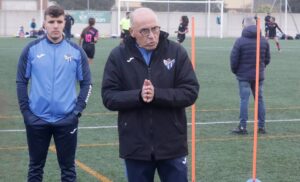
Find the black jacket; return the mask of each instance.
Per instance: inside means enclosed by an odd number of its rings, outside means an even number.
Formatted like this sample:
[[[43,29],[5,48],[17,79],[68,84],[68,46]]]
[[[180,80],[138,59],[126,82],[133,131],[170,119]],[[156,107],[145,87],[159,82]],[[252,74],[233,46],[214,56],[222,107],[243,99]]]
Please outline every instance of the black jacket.
[[[71,15],[67,14],[66,16],[65,14],[65,29],[71,29],[71,26],[74,25],[75,21],[73,17]]]
[[[167,39],[168,34],[161,31],[159,45],[152,54],[150,66],[145,63],[141,54],[136,46],[135,38],[128,37],[123,45],[116,47],[110,54],[105,67],[102,85],[102,97],[104,105],[111,110],[118,111],[118,126],[120,149],[120,157],[128,159],[150,160],[152,155],[157,159],[167,159],[184,156],[188,154],[187,134],[187,121],[185,112],[185,108],[193,104],[197,98],[199,89],[199,85],[186,51],[183,47],[176,43]],[[146,78],[150,79],[155,88],[154,90],[155,94],[154,99],[151,103],[144,103],[141,98],[140,94],[143,83]]]
[[[256,27],[254,24],[253,26],[249,26],[243,29],[241,37],[237,39],[231,52],[231,58],[230,56],[231,64],[231,68],[232,72],[236,75],[237,79],[240,80],[250,81],[255,80],[256,66]],[[264,80],[264,74],[265,68],[270,62],[270,51],[269,44],[265,38],[261,36],[260,43],[260,80]]]

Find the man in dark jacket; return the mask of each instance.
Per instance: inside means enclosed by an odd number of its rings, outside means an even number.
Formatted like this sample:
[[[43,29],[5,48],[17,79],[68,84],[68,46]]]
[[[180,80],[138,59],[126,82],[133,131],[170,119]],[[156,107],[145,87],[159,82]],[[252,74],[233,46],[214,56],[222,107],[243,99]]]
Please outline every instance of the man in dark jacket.
[[[70,40],[72,36],[71,32],[72,26],[72,24],[73,26],[75,21],[74,19],[70,14],[66,13],[65,18],[65,25],[64,30],[65,38],[68,40]]]
[[[264,19],[265,23],[265,37],[268,37],[268,33],[269,29],[268,24],[269,24],[271,19],[271,15],[270,12],[268,12]]]
[[[151,9],[145,8],[140,8],[131,13],[131,23],[130,36],[125,39],[124,43],[113,49],[109,56],[105,67],[102,85],[102,96],[104,105],[111,110],[118,111],[118,126],[120,149],[120,157],[125,159],[126,170],[129,182],[153,182],[155,171],[157,169],[161,180],[165,182],[187,182],[187,162],[186,157],[188,154],[187,131],[187,124],[185,108],[191,105],[196,101],[199,89],[199,85],[186,50],[179,44],[167,39],[168,34],[160,30],[157,16]]]
[[[239,84],[240,102],[240,123],[237,128],[233,130],[233,133],[242,134],[247,134],[247,130],[248,110],[248,105],[249,97],[252,90],[253,97],[255,93],[255,86],[256,64],[256,37],[257,33],[256,22],[253,17],[246,17],[244,20],[244,28],[242,32],[242,36],[237,39],[232,50],[230,59],[231,61],[231,71],[235,74]],[[270,63],[270,54],[269,45],[267,41],[264,37],[261,37],[260,48],[260,68],[259,72],[260,76],[259,79],[258,114],[258,120],[259,133],[265,133],[265,107],[263,97],[263,88],[264,74],[266,66]]]

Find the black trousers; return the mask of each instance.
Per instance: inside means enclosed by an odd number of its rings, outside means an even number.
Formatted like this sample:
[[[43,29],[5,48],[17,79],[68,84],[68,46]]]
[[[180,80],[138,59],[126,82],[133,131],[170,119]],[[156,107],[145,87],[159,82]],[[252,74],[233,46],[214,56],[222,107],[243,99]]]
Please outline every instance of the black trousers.
[[[177,158],[164,160],[155,160],[147,161],[139,160],[125,159],[126,170],[127,174],[128,182],[152,182],[154,181],[155,171],[157,170],[161,182],[188,182],[187,172],[187,161],[186,157],[181,157]]]
[[[75,156],[77,144],[77,137],[78,117],[73,114],[71,114],[65,118],[56,122],[52,123],[47,122],[42,120],[31,113],[24,116],[24,121],[26,126],[27,140],[30,160],[29,164],[28,177],[28,182],[41,182],[43,178],[44,168],[47,156],[48,150],[52,136],[53,136],[56,148],[57,157],[60,169],[61,169],[61,182],[76,182],[75,160]]]
[[[82,47],[87,55],[88,58],[93,59],[94,58],[95,50],[95,44],[85,43],[83,43]]]
[[[65,27],[64,31],[65,37],[68,41],[69,40],[71,39],[71,27]]]

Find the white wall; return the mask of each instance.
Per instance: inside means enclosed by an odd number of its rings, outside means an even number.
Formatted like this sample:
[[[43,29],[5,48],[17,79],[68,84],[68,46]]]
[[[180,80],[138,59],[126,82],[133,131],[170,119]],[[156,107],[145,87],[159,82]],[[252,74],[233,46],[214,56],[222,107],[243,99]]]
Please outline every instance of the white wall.
[[[15,36],[20,26],[23,25],[25,29],[25,31],[29,31],[29,23],[32,18],[36,18],[37,25],[38,29],[41,25],[39,24],[40,20],[40,11],[0,11],[0,36]],[[158,13],[158,15],[162,29],[163,30],[169,32],[171,36],[175,36],[174,30],[176,31],[179,24],[179,20],[182,15],[187,15],[191,19],[192,15],[195,17],[195,36],[207,36],[207,14],[203,13],[192,13],[188,12],[184,13],[180,12]],[[242,19],[247,15],[238,13],[224,13],[224,22],[223,33],[224,37],[236,37],[240,36],[242,28]],[[109,36],[113,34],[117,34],[118,23],[117,22],[117,11],[112,12],[111,23],[96,24],[96,28],[100,31],[100,36]],[[220,27],[216,23],[216,17],[221,14],[217,13],[212,13],[209,21],[211,26],[210,31],[210,37],[219,37],[220,33]],[[295,36],[297,32],[293,21],[292,20],[291,15],[288,15],[288,29],[286,33],[290,35]],[[272,14],[283,31],[284,31],[284,14]],[[88,24],[79,24],[75,22],[75,24],[72,29],[72,34],[80,34],[82,30]],[[297,20],[296,24],[297,24],[300,29],[300,14],[293,14],[295,20]],[[257,14],[261,19],[262,24],[261,25],[264,30],[264,18],[265,14]],[[124,17],[123,13],[121,17]],[[191,26],[188,27],[191,29]]]
[[[37,22],[37,28],[41,26],[39,23],[40,22],[38,17],[39,16],[39,12],[35,11],[0,11],[0,36],[15,36],[18,30],[21,25],[24,26],[25,31],[29,31],[30,27],[30,23],[33,17],[34,18],[36,18],[36,24]]]
[[[35,10],[37,9],[37,1],[35,0],[28,0],[24,1],[20,0],[5,0],[3,1],[2,2],[2,9],[5,10]]]

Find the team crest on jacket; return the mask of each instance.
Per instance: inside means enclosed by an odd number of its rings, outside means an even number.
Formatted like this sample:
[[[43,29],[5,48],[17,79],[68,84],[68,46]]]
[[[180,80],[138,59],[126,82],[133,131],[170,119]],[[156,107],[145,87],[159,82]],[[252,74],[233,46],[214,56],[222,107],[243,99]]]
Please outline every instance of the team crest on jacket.
[[[43,53],[39,54],[38,54],[35,56],[39,59],[40,59],[46,55]]]
[[[168,59],[164,59],[163,62],[167,69],[170,70],[173,66],[175,62],[175,59],[172,59],[172,61],[169,57]]]
[[[67,54],[65,55],[64,56],[65,61],[70,62],[72,61],[72,55]]]

